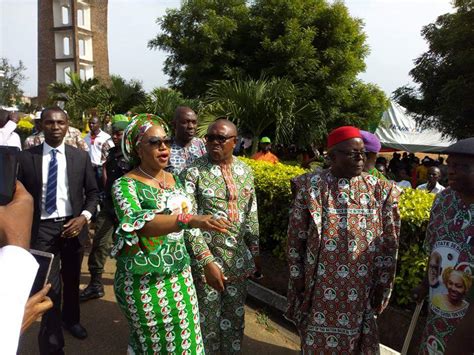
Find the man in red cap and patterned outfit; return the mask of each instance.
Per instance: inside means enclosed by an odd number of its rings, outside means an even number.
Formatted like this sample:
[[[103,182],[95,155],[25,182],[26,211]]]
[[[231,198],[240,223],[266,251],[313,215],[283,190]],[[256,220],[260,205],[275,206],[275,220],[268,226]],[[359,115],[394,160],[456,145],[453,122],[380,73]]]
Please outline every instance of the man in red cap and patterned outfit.
[[[394,281],[400,224],[398,205],[399,189],[393,184],[363,172],[365,156],[364,144],[359,128],[346,126],[333,130],[328,137],[328,152],[331,162],[330,168],[319,173],[310,173],[296,178],[292,181],[294,198],[290,214],[287,255],[290,271],[287,317],[295,323],[300,334],[303,354],[379,354],[379,344],[375,316],[383,311],[388,302]]]

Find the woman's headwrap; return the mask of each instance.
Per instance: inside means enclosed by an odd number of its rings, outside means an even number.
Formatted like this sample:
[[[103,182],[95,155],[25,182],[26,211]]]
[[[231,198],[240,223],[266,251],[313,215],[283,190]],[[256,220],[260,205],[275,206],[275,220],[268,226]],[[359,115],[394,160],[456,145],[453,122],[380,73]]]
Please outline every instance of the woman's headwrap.
[[[165,121],[159,117],[155,115],[151,114],[140,114],[133,117],[123,133],[122,142],[122,149],[124,156],[125,160],[132,165],[138,164],[139,160],[137,153],[136,148],[141,141],[144,135],[149,128],[155,125],[161,126],[167,135],[169,131],[168,127]]]

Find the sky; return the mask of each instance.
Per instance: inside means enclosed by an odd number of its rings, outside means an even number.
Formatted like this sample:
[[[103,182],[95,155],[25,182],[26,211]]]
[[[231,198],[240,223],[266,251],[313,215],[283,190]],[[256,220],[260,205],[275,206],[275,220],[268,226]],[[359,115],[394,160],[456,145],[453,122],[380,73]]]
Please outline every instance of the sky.
[[[398,87],[411,83],[409,72],[413,67],[413,60],[428,49],[427,45],[420,33],[423,26],[435,21],[437,16],[452,11],[451,0],[345,0],[350,14],[363,20],[365,24],[364,29],[371,52],[366,59],[366,71],[358,76],[364,81],[376,84],[389,95]],[[147,44],[160,30],[156,22],[157,18],[164,15],[167,8],[176,8],[180,6],[181,0],[109,0],[109,62],[111,74],[118,74],[127,79],[135,79],[140,80],[147,92],[155,87],[166,86],[168,78],[163,72],[163,64],[167,54],[163,51],[147,49]],[[37,96],[37,0],[0,0],[0,57],[7,57],[15,66],[21,59],[27,67],[26,75],[28,79],[21,85],[27,96]]]

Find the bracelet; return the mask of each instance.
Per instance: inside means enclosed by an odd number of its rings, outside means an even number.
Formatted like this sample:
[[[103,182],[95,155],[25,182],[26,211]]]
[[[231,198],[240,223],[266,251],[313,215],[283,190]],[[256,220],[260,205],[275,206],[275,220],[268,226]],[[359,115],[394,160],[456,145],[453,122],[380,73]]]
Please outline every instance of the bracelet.
[[[189,223],[192,217],[192,215],[190,214],[182,213],[178,215],[177,220],[178,227],[182,230],[190,229]]]

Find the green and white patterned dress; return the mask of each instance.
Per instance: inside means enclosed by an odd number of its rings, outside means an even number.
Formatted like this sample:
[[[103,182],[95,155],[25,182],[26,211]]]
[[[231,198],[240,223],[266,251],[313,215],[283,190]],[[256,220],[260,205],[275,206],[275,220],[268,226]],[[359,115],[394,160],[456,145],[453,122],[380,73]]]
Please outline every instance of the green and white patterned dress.
[[[190,267],[190,259],[184,243],[185,234],[197,238],[201,237],[199,230],[183,231],[162,236],[142,236],[137,233],[147,221],[151,221],[157,214],[174,214],[185,213],[192,210],[191,202],[177,179],[175,187],[168,189],[159,189],[125,176],[120,178],[114,183],[112,191],[116,213],[120,222],[114,237],[114,245],[111,253],[117,260],[114,288],[117,301],[129,324],[130,331],[129,352],[140,354],[204,354],[200,325],[198,302]]]

